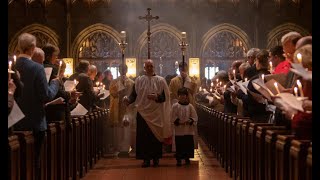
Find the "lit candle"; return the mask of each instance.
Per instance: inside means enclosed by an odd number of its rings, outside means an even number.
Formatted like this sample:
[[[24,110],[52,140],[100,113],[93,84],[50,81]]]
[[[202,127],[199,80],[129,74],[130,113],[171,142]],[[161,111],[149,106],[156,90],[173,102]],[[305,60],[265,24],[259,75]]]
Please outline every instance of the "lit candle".
[[[13,56],[14,60],[13,64],[15,65],[16,63],[16,55]]]
[[[297,59],[300,64],[302,61],[302,56],[299,52],[297,55]]]
[[[278,88],[277,82],[275,82],[274,85],[278,94],[280,94],[280,92]]]
[[[245,78],[245,82],[249,79]]]
[[[177,69],[179,65],[177,60],[175,63],[175,68]]]
[[[234,69],[233,72],[234,78],[236,81],[236,73]]]
[[[213,86],[213,82],[211,82],[211,88]]]
[[[99,82],[96,82],[96,87],[100,86],[99,85]]]
[[[202,91],[202,89],[203,88],[199,87],[199,91]]]
[[[11,80],[11,76],[12,66],[12,61],[9,61],[9,72],[8,70],[9,74],[9,80]]]
[[[221,80],[219,83],[219,86],[223,85],[222,84]]]
[[[74,85],[78,84],[77,83],[76,78],[74,81]]]
[[[104,88],[102,89],[105,89],[105,85],[101,86]]]
[[[204,91],[206,91],[205,87],[203,90]]]
[[[270,71],[273,71],[273,68],[271,60],[269,63],[270,67]]]
[[[262,81],[263,83],[264,81],[264,74],[261,75]]]
[[[183,42],[187,41],[186,40],[186,32],[181,32],[181,37]]]
[[[210,88],[210,92],[212,92],[212,88]]]
[[[304,94],[302,89],[302,85],[300,81],[301,80],[297,80],[297,84],[300,92],[301,97],[304,97]]]
[[[226,85],[224,85],[224,91],[226,91]]]
[[[298,96],[298,88],[296,87],[294,87],[294,93],[297,98]]]
[[[121,31],[121,41],[124,42],[125,42],[126,35],[126,31]]]
[[[216,79],[217,84],[219,80],[220,79]]]
[[[57,76],[60,77],[60,71],[62,63],[62,61],[60,59],[59,66],[59,67]]]

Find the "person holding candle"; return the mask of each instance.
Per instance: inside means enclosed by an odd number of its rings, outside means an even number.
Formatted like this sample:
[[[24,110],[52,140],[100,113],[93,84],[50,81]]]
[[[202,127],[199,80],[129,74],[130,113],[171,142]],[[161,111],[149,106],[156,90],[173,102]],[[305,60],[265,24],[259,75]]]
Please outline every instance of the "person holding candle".
[[[284,54],[283,47],[281,46],[275,46],[271,48],[269,52],[269,61],[272,62],[272,66],[274,67],[272,74],[282,74],[287,75],[290,70],[291,66],[289,61],[285,59],[286,58],[282,55]]]
[[[31,56],[33,55],[36,44],[36,37],[31,34],[27,33],[22,33],[18,38],[18,48],[20,52],[19,57],[18,55],[16,65],[16,69],[20,74],[22,83],[24,84],[21,97],[16,101],[25,116],[21,121],[14,125],[15,130],[26,130],[33,131],[35,156],[34,162],[35,170],[35,179],[39,180],[41,176],[40,173],[40,154],[43,141],[45,136],[45,132],[47,128],[47,123],[45,115],[45,104],[53,99],[56,95],[58,91],[59,87],[59,79],[52,79],[48,85],[47,81],[45,71],[43,66],[31,60]]]
[[[45,68],[48,67],[52,67],[52,72],[50,78],[50,80],[56,78],[60,67],[60,61],[58,61],[57,57],[58,59],[58,55],[59,57],[60,49],[56,46],[52,44],[48,43],[41,49],[43,50],[45,55],[45,59],[43,63]]]
[[[248,109],[248,114],[252,121],[257,122],[267,122],[269,118],[271,113],[266,111],[266,104],[260,103],[256,101],[252,94],[248,91],[247,100],[242,102],[247,104],[246,105]],[[254,87],[252,81],[259,78],[262,74],[266,75],[271,73],[268,71],[269,63],[268,61],[269,53],[268,51],[263,49],[257,54],[256,63],[256,67],[258,74],[257,74],[250,79],[247,87],[249,91],[254,92],[252,93],[260,94]]]

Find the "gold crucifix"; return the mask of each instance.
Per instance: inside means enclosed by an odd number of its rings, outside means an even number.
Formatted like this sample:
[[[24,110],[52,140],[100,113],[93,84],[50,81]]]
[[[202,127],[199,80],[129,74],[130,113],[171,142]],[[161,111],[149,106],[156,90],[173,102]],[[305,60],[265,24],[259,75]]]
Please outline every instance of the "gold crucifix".
[[[147,14],[144,16],[139,16],[139,19],[145,19],[148,23],[148,30],[147,34],[148,40],[148,59],[150,59],[150,38],[151,34],[150,29],[150,21],[152,21],[154,19],[159,19],[159,16],[152,16],[150,13],[151,8],[147,8],[148,14]]]

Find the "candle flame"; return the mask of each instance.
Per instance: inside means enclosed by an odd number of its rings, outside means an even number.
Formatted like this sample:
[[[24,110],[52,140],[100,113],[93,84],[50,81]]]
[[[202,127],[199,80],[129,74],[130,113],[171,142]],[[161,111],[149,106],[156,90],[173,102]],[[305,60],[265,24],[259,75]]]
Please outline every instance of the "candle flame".
[[[300,64],[302,61],[302,57],[301,53],[298,53],[297,55],[297,59]]]

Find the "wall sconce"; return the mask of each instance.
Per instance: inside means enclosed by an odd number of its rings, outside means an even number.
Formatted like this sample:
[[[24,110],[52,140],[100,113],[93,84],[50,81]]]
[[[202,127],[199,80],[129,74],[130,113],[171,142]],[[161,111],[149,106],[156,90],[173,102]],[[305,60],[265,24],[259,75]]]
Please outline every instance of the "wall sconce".
[[[74,63],[73,58],[64,58],[62,59],[66,65],[66,68],[64,74],[65,77],[69,77],[73,74],[74,70],[73,72],[74,67]]]
[[[126,58],[126,64],[128,68],[127,76],[131,78],[137,77],[136,76],[136,58]]]
[[[194,76],[198,78],[200,78],[200,62],[199,58],[189,58],[189,75],[190,77],[194,77]]]

